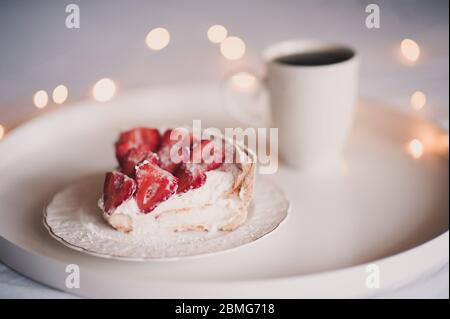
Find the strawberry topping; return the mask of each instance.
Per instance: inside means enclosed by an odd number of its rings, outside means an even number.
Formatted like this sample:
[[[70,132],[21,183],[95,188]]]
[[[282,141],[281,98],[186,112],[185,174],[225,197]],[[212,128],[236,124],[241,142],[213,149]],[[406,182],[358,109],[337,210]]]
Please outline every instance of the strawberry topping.
[[[121,172],[114,171],[112,172],[108,172],[105,177],[103,194],[104,210],[106,213],[110,213],[114,209],[121,205],[125,201],[132,197],[136,189],[136,185],[135,181],[131,178],[121,173]]]
[[[179,167],[180,163],[187,162],[189,159],[189,155],[194,139],[192,134],[188,130],[180,129],[173,130],[168,128],[163,135],[161,141],[161,145],[158,151],[158,155],[160,159],[160,166],[165,170],[172,173]]]
[[[221,166],[225,159],[224,145],[219,142],[211,140],[202,140],[193,150],[191,159],[195,163],[200,163],[197,165],[200,165],[202,170],[207,171],[213,170]]]
[[[216,169],[225,161],[224,144],[214,140],[202,140],[198,142],[190,131],[182,128],[166,130],[162,137],[157,129],[139,127],[122,133],[116,143],[116,155],[122,171],[107,172],[105,180],[103,200],[105,213],[110,213],[128,199],[134,197],[139,208],[142,213],[148,213],[155,209],[159,203],[163,202],[176,193],[183,193],[189,190],[198,188],[206,183],[206,172]]]
[[[195,146],[191,157],[191,161],[181,164],[179,168],[176,170],[175,175],[178,179],[178,188],[177,193],[184,193],[191,189],[195,189],[203,186],[206,181],[206,172],[218,168],[224,161],[225,157],[224,148],[216,142],[209,140],[203,140]]]
[[[136,180],[137,184],[136,199],[138,206],[143,213],[149,213],[160,203],[166,200],[177,191],[178,180],[170,173],[155,165],[148,162],[143,162],[136,167]]]
[[[156,150],[159,146],[161,137],[159,132],[157,129],[140,127],[141,128],[135,128],[125,132],[121,133],[119,138],[115,145],[116,149],[116,156],[119,161],[124,158],[131,148],[137,148],[152,152]]]
[[[175,175],[178,179],[178,186],[177,193],[183,193],[189,191],[189,190],[198,188],[204,185],[206,181],[206,175],[204,170],[202,170],[200,166],[192,163],[183,164],[176,170]]]
[[[155,165],[159,165],[159,159],[157,154],[143,148],[131,148],[124,157],[119,160],[120,167],[122,172],[127,175],[131,177],[135,177],[135,166],[146,160]]]

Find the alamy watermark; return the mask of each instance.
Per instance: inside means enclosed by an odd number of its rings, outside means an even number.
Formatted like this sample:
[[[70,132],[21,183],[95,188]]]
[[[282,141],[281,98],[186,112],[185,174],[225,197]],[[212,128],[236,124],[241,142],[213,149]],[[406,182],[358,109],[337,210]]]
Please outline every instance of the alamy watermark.
[[[225,128],[223,134],[220,129],[211,127],[203,129],[202,127],[201,120],[193,120],[192,129],[184,127],[179,127],[172,130],[170,138],[173,143],[170,150],[170,160],[174,163],[190,162],[197,163],[219,161],[223,163],[243,163],[258,162],[258,170],[260,174],[274,174],[278,169],[278,128]],[[238,152],[232,151],[243,147],[244,145],[250,154],[243,154],[246,152]],[[198,141],[209,140],[214,142],[206,145]]]
[[[380,273],[380,269],[378,265],[373,263],[366,266],[365,271],[368,275],[366,277],[365,284],[368,289],[379,289],[380,287],[380,280],[381,282]]]
[[[69,14],[66,16],[65,24],[68,29],[79,29],[80,27],[80,9],[78,5],[76,4],[70,4],[66,6],[65,11],[65,12]]]
[[[365,11],[368,14],[365,21],[365,24],[368,29],[379,29],[380,27],[380,7],[376,4],[370,4],[366,6]]]
[[[69,274],[66,276],[65,283],[66,288],[71,289],[76,289],[80,288],[80,269],[78,265],[76,264],[70,264],[66,266],[65,271],[65,272]]]

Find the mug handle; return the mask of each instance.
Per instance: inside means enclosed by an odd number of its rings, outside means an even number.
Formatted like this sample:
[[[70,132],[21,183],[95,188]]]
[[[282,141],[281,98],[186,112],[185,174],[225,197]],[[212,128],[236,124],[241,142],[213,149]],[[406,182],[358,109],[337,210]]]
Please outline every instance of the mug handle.
[[[240,71],[226,76],[222,82],[221,90],[223,97],[225,108],[230,114],[234,118],[239,122],[250,127],[270,127],[271,119],[269,101],[269,94],[266,83],[266,79],[261,76],[257,76],[255,72],[247,71]]]

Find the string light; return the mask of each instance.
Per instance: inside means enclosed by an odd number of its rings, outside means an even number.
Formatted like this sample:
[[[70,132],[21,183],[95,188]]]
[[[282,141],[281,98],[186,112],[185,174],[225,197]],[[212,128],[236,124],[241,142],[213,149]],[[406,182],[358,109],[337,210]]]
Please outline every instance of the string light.
[[[5,129],[4,126],[0,124],[0,140],[4,137],[5,133]]]
[[[413,158],[418,159],[423,156],[424,150],[423,144],[420,140],[416,139],[412,139],[408,144],[408,145],[407,149],[409,153]]]
[[[224,40],[226,39],[228,32],[226,28],[224,26],[220,25],[214,25],[210,27],[207,32],[208,39],[213,43],[220,43]]]
[[[400,46],[403,57],[410,62],[415,62],[419,59],[420,55],[420,48],[418,44],[414,40],[410,39],[403,39]]]
[[[33,97],[33,102],[36,107],[41,109],[48,105],[48,95],[46,91],[44,90],[40,90],[36,92]]]
[[[411,106],[415,109],[418,110],[422,109],[426,104],[427,99],[425,93],[421,91],[417,91],[412,94],[410,101]]]
[[[101,102],[105,102],[110,100],[114,97],[116,90],[116,85],[113,80],[112,80],[108,78],[103,78],[99,80],[98,80],[93,87],[93,96],[95,100]]]
[[[59,104],[61,104],[65,102],[68,96],[68,89],[66,86],[62,85],[58,85],[53,91],[52,96],[54,103]]]
[[[246,48],[244,41],[238,37],[232,36],[231,36],[222,41],[220,45],[220,50],[223,56],[228,59],[231,60],[235,60],[239,59],[245,54]]]
[[[147,34],[145,41],[147,45],[150,49],[158,51],[158,50],[162,50],[164,48],[169,44],[170,40],[170,34],[168,30],[164,28],[160,27],[153,29]]]

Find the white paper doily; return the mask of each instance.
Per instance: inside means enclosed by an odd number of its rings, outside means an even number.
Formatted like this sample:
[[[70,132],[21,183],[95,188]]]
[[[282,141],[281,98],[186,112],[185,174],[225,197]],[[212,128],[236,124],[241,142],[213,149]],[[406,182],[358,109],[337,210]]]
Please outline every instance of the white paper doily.
[[[214,253],[234,248],[252,242],[273,231],[287,216],[289,204],[282,191],[266,178],[258,178],[255,184],[253,200],[249,208],[249,213],[247,221],[237,229],[231,232],[216,232],[212,233],[200,232],[170,233],[151,235],[153,234],[125,234],[115,230],[107,224],[101,215],[101,210],[96,206],[102,187],[102,176],[94,176],[75,183],[56,194],[44,211],[44,224],[52,236],[70,248],[101,257],[135,261],[168,260]]]

